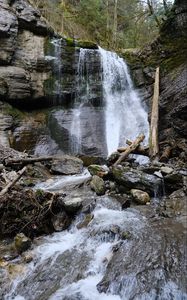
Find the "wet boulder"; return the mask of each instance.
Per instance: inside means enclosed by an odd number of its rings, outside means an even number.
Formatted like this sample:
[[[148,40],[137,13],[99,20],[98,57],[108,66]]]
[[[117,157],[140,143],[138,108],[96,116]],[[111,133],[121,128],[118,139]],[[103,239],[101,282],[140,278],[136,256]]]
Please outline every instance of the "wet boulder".
[[[70,196],[65,197],[65,199],[63,201],[63,205],[66,212],[72,214],[76,213],[78,210],[82,208],[82,204],[83,200],[81,197],[75,195],[75,196],[70,195]]]
[[[67,155],[65,155],[54,159],[51,166],[51,172],[55,174],[70,175],[76,174],[80,174],[83,170],[83,164],[82,160],[76,157],[71,156]]]
[[[88,168],[88,170],[92,176],[95,175],[100,176],[98,177],[103,177],[108,174],[109,170],[110,169],[106,166],[102,166],[94,164],[92,166],[91,164]]]
[[[90,183],[90,185],[91,189],[95,191],[97,195],[104,195],[106,190],[105,184],[103,179],[100,177],[96,175],[95,174],[92,178],[92,179]]]
[[[31,247],[31,239],[27,237],[22,233],[20,233],[16,235],[14,239],[14,244],[15,248],[19,254],[20,253],[21,253],[27,250]]]
[[[64,212],[62,212],[58,214],[53,216],[52,221],[53,226],[55,231],[59,232],[60,231],[67,229],[71,223],[71,219],[70,218],[66,213],[66,212],[62,211]]]
[[[134,200],[136,203],[144,205],[145,204],[149,202],[150,202],[150,197],[148,193],[137,189],[131,189],[131,191],[130,191],[132,195]]]
[[[115,166],[111,168],[111,171],[114,179],[118,184],[123,185],[127,189],[131,190],[132,189],[139,189],[143,191],[146,191],[152,195],[154,194],[155,189],[159,189],[158,188],[161,184],[161,179],[153,175],[144,173],[143,171],[126,167],[120,166]]]

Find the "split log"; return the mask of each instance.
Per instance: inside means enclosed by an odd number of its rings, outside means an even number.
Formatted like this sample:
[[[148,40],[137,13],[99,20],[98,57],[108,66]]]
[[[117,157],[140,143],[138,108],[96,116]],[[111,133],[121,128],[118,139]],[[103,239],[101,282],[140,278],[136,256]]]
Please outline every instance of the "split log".
[[[125,160],[125,158],[137,148],[144,139],[145,137],[142,133],[141,135],[137,137],[135,141],[129,146],[127,148],[120,156],[118,160],[115,162],[114,166],[118,165],[119,164],[124,160]]]
[[[158,127],[159,109],[159,67],[157,67],[155,75],[154,93],[153,96],[152,103],[151,120],[149,138],[149,154],[150,158],[155,158],[157,157],[159,152],[158,137]]]
[[[24,167],[24,168],[19,171],[18,170],[17,176],[13,181],[8,183],[5,187],[5,188],[1,190],[0,195],[1,196],[5,195],[10,189],[11,187],[15,185],[15,184],[22,176],[26,170],[26,167]]]
[[[27,158],[11,159],[7,159],[5,162],[6,166],[10,166],[14,164],[23,164],[21,165],[31,164],[37,162],[45,161],[49,161],[55,158],[54,156],[46,156],[48,157],[44,156],[46,157],[33,157]]]

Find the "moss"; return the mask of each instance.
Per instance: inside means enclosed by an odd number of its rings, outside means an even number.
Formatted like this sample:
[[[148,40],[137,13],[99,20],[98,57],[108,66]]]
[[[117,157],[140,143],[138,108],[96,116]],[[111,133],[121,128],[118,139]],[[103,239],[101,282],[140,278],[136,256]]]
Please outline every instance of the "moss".
[[[75,40],[71,38],[67,37],[69,38],[65,38],[66,45],[70,47],[75,47]]]
[[[6,106],[4,108],[4,112],[8,115],[9,115],[13,118],[14,122],[16,120],[18,120],[18,121],[23,119],[25,117],[25,113],[24,113],[18,109],[8,104],[6,104]]]
[[[98,49],[98,45],[95,43],[91,41],[82,40],[78,40],[75,42],[75,46],[80,48],[93,49]]]

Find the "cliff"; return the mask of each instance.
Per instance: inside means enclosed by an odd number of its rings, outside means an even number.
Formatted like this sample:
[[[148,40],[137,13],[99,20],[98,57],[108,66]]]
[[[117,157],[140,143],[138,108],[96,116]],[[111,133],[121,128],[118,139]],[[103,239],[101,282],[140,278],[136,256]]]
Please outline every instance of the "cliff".
[[[187,37],[187,4],[186,0],[176,0],[171,11],[170,11],[166,21],[161,28],[159,37],[149,45],[145,46],[143,50],[128,52],[124,52],[123,55],[128,61],[132,68],[132,73],[135,82],[150,109],[153,90],[154,74],[155,68],[159,65],[161,70],[160,81],[159,128],[159,141],[162,142],[161,150],[168,143],[173,147],[172,156],[180,156],[184,157],[186,153],[187,121]]]

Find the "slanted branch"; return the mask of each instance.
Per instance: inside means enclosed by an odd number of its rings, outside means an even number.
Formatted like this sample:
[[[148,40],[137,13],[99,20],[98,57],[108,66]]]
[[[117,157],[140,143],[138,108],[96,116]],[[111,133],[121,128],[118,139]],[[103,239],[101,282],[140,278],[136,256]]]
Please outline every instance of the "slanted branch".
[[[18,172],[17,171],[17,175],[14,180],[9,182],[5,187],[5,188],[2,189],[0,193],[0,196],[2,196],[6,194],[15,184],[22,176],[26,170],[26,167],[25,167],[22,169]]]
[[[120,156],[116,162],[115,161],[114,166],[118,165],[119,164],[126,159],[127,156],[128,158],[128,155],[137,149],[142,141],[143,141],[145,137],[146,136],[142,134],[140,135],[131,143],[130,144]]]
[[[158,128],[159,110],[159,67],[157,67],[155,75],[154,93],[153,96],[152,103],[151,120],[149,138],[149,154],[150,158],[154,159],[157,158],[159,152],[158,135]]]

